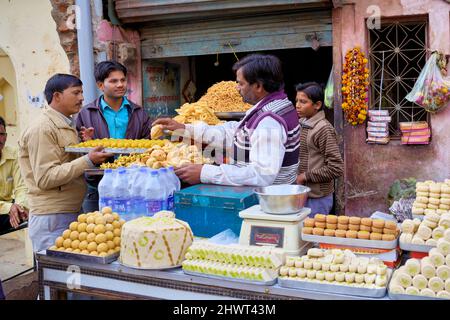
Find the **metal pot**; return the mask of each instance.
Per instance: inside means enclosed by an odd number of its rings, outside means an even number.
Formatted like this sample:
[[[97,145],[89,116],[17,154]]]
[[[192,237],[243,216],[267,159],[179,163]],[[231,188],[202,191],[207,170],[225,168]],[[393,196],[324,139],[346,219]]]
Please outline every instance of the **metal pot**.
[[[290,214],[298,212],[303,208],[306,203],[308,196],[308,192],[312,191],[310,188],[302,185],[289,185],[286,184],[282,185],[274,185],[266,187],[259,187],[255,189],[255,192],[258,196],[261,208],[264,212],[272,214]]]

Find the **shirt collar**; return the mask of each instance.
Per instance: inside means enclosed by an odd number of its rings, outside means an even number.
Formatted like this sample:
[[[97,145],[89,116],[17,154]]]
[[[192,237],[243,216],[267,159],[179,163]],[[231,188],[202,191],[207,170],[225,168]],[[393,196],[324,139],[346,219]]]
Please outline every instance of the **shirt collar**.
[[[8,146],[4,146],[1,152],[0,161],[0,165],[6,162],[6,160],[12,160],[16,159],[16,155],[14,153],[14,149]]]
[[[102,110],[103,112],[107,106],[108,107],[111,109],[112,109],[106,102],[104,99],[104,98],[103,94],[100,98],[100,106]],[[125,96],[124,95],[121,106],[119,109],[119,110],[123,107],[127,107],[125,106],[131,107],[131,105]]]
[[[309,119],[305,118],[301,118],[299,121],[301,126],[305,128],[312,128],[320,121],[324,119],[325,119],[325,114],[323,110],[322,110],[317,113],[317,114],[310,118]]]
[[[72,117],[68,117],[66,116],[60,112],[54,109],[53,110],[57,112],[60,116],[70,127],[74,127],[75,124],[74,121]]]

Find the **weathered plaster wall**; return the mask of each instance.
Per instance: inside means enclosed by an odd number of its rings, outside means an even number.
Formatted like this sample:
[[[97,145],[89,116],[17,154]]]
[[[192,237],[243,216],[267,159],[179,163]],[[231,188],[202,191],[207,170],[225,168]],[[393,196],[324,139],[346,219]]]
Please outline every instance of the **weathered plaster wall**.
[[[48,0],[18,1],[0,0],[0,47],[10,58],[16,74],[17,102],[17,125],[7,127],[9,133],[7,145],[16,145],[19,134],[24,129],[39,115],[43,100],[42,93],[46,82],[50,76],[58,72],[68,73],[70,70],[68,58],[61,46],[55,23],[51,15],[52,6]],[[13,110],[6,110],[7,114]]]
[[[365,143],[365,126],[352,127],[345,124],[344,131],[346,172],[345,213],[351,215],[367,216],[376,210],[387,210],[386,200],[388,189],[394,180],[412,176],[420,180],[428,179],[439,180],[450,178],[450,132],[448,128],[450,121],[450,106],[446,110],[431,116],[432,136],[432,144],[425,146],[403,146],[397,141],[391,141],[387,146],[377,145],[369,145]],[[372,12],[367,13],[367,8],[372,5],[378,5],[381,9],[381,19],[403,16],[428,15],[428,21],[429,49],[436,49],[450,54],[449,17],[450,4],[440,0],[359,0],[357,1],[343,1],[341,28],[342,28],[342,56],[349,49],[359,45],[367,51],[366,24],[365,20]]]

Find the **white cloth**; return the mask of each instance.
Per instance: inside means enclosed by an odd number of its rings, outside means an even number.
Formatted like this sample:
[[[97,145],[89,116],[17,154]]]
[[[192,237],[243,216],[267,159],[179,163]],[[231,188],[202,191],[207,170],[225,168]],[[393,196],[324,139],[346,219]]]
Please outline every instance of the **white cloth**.
[[[258,125],[252,133],[250,138],[251,148],[249,156],[250,163],[245,166],[239,166],[232,164],[223,164],[219,166],[211,165],[204,165],[201,172],[201,182],[205,183],[236,186],[267,186],[272,184],[276,178],[281,168],[285,152],[285,144],[287,140],[287,135],[284,128],[281,124],[271,117],[265,117]],[[233,149],[233,141],[235,134],[240,122],[230,121],[222,125],[210,126],[204,123],[192,125],[186,125],[186,130],[195,141],[206,144],[211,148],[215,148],[221,151],[224,147],[228,151]],[[256,108],[259,103],[245,113],[248,114]]]

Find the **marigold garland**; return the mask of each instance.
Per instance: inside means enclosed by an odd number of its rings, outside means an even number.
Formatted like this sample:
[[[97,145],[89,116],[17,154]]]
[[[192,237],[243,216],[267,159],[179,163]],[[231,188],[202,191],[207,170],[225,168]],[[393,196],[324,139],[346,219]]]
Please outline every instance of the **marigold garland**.
[[[353,125],[361,124],[366,120],[368,107],[368,84],[369,70],[366,66],[368,61],[359,47],[356,47],[348,51],[345,57],[345,61],[343,66],[342,85],[342,89],[343,99],[342,108],[345,114],[347,121]]]

